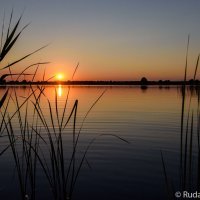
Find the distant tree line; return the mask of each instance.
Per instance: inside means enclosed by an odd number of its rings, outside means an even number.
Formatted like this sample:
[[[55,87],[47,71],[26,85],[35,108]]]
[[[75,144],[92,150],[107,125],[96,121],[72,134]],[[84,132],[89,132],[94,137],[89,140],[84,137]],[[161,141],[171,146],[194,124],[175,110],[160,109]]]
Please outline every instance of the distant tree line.
[[[65,81],[33,81],[35,82],[25,80],[19,81],[13,81],[15,80],[10,81],[6,81],[6,77],[10,75],[5,75],[1,77],[0,78],[0,85],[10,85],[8,84],[15,85],[28,85],[32,84],[35,85],[55,85],[59,84],[66,85],[140,85],[145,88],[146,86],[151,85],[181,85],[185,82],[181,81],[175,81],[165,80],[153,81],[149,81],[146,77],[142,77],[140,81],[111,81],[113,80],[107,81],[69,81],[71,80]],[[200,81],[199,80],[195,80],[191,79],[188,82],[187,80],[185,84],[190,85],[199,85],[200,83]]]

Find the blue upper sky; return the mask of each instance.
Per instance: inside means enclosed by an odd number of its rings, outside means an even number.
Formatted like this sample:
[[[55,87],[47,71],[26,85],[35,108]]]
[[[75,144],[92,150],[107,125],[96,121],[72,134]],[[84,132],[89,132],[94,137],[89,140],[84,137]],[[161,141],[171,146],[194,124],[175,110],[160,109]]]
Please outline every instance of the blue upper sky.
[[[189,56],[189,60],[191,75],[193,72],[197,56],[200,51],[200,28],[199,24],[200,16],[200,0],[194,0],[100,0],[16,0],[1,0],[0,15],[0,19],[3,19],[3,13],[5,9],[7,20],[13,7],[16,19],[24,10],[23,21],[22,25],[31,22],[31,24],[25,32],[7,62],[16,57],[20,56],[45,44],[50,43],[49,47],[31,58],[24,65],[34,62],[43,61],[49,61],[53,62],[47,68],[50,75],[60,72],[66,74],[66,78],[70,78],[73,69],[77,62],[80,62],[80,68],[77,74],[77,79],[108,80],[139,80],[143,75],[151,79],[181,79],[183,76],[187,38],[188,33],[191,36]]]

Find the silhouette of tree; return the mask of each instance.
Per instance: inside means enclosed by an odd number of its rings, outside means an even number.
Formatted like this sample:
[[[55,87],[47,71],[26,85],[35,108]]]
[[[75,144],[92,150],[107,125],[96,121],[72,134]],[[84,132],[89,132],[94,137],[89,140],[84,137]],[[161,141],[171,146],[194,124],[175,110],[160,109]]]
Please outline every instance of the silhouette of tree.
[[[194,85],[194,79],[191,79],[188,81],[190,85]]]
[[[146,77],[142,77],[141,82],[140,80],[141,84],[142,85],[147,85],[148,83],[148,81]]]
[[[163,83],[162,79],[161,81],[160,79],[158,82],[159,85],[162,85]]]

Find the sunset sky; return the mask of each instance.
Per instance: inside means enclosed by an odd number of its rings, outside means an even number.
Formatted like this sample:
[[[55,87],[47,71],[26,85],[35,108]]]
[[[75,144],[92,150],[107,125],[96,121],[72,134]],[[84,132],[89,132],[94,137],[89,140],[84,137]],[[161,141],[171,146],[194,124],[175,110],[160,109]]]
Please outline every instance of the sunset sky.
[[[200,0],[1,0],[0,9],[0,24],[2,24],[4,10],[5,10],[7,22],[12,9],[14,9],[14,23],[23,11],[24,12],[21,27],[27,23],[31,22],[30,26],[26,29],[15,47],[1,66],[10,62],[48,43],[49,46],[12,69],[19,71],[30,64],[38,62],[48,61],[52,63],[41,67],[37,79],[41,78],[45,67],[46,67],[46,78],[50,77],[55,74],[62,73],[64,80],[70,79],[74,69],[78,62],[80,62],[80,66],[75,77],[76,80],[140,80],[142,76],[146,76],[150,80],[168,79],[173,80],[183,78],[187,39],[188,34],[190,34],[189,63],[189,70],[191,75],[193,73],[197,57],[200,52]]]

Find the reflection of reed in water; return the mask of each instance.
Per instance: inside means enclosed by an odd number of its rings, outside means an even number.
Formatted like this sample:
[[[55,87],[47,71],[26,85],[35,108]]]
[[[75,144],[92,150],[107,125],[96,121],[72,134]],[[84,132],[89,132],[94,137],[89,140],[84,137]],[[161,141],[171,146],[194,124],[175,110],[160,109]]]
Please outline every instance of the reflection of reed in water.
[[[184,92],[186,97],[191,97],[189,96],[194,97],[199,97],[200,93],[200,85],[187,85],[189,86],[185,86],[185,88],[182,86],[177,86],[177,90],[178,94],[182,97],[184,94]]]

